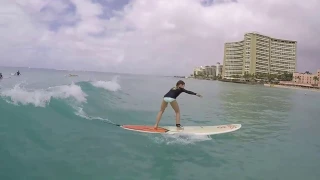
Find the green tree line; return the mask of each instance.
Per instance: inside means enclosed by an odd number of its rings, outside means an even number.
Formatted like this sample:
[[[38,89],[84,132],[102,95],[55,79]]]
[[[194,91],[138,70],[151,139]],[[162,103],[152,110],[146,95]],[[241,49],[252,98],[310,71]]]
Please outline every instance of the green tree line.
[[[250,80],[261,79],[270,82],[277,80],[280,81],[292,81],[293,79],[293,73],[292,73],[285,72],[276,74],[264,73],[257,73],[255,74],[245,73],[242,75],[236,75],[230,76],[233,78],[243,78],[246,80]],[[199,71],[198,74],[193,74],[195,78],[207,78],[210,76],[204,72]],[[314,75],[313,79],[317,85],[318,80],[319,82],[319,77],[315,76]],[[220,76],[218,77],[213,77],[213,79],[222,79],[222,77]],[[312,74],[308,71],[304,72],[307,74]],[[301,78],[300,77],[296,77],[297,80],[301,80]]]
[[[247,80],[259,79],[268,80],[270,82],[275,80],[284,81],[292,81],[293,77],[293,73],[289,73],[286,72],[282,73],[275,74],[265,73],[255,73],[257,74],[244,73],[242,76],[238,75],[234,75],[231,77],[236,78],[243,78]]]

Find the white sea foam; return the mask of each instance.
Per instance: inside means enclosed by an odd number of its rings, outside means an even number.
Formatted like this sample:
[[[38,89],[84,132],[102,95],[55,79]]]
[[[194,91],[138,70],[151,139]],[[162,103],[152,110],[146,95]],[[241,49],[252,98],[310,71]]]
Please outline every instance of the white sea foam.
[[[78,107],[74,106],[74,107],[77,111],[75,113],[76,115],[89,120],[99,120],[104,121],[109,123],[114,124],[113,122],[107,119],[99,117],[95,117],[87,115],[87,113],[85,113],[82,107]]]
[[[77,112],[75,112],[76,115],[81,117],[87,119],[91,120],[92,119],[88,116],[87,115],[83,110],[83,108],[82,107],[78,107],[74,106],[73,108],[77,110]]]
[[[98,117],[92,117],[87,115],[84,111],[82,107],[73,106],[73,107],[76,111],[75,113],[76,115],[89,120],[93,120],[95,119],[107,121],[109,120]]]
[[[194,144],[194,143],[208,140],[212,140],[212,138],[210,136],[202,135],[182,134],[163,134],[159,137],[153,137],[152,135],[152,138],[156,143],[163,144],[163,143],[168,145],[175,144],[179,144],[183,145]]]
[[[121,89],[121,87],[119,83],[118,82],[118,78],[117,76],[115,77],[110,81],[97,81],[91,82],[92,85],[96,87],[105,89],[111,91],[117,91]]]
[[[31,104],[32,104],[37,107],[44,107],[50,102],[51,98],[63,99],[72,98],[81,103],[86,102],[86,97],[87,95],[82,91],[81,87],[73,83],[70,85],[65,85],[53,87],[46,89],[41,89],[29,90],[25,88],[20,84],[15,85],[14,88],[7,90],[2,91],[1,94],[2,97],[9,97],[11,103],[18,105],[19,103],[24,105]]]

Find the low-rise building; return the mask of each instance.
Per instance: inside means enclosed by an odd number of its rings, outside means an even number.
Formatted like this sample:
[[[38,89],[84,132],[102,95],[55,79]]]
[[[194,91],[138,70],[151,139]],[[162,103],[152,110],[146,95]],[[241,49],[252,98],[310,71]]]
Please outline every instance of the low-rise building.
[[[318,69],[316,74],[314,74],[307,72],[303,73],[299,73],[297,72],[293,73],[293,80],[291,80],[295,83],[300,84],[318,85],[319,87],[320,81],[319,82],[320,76],[320,69]]]

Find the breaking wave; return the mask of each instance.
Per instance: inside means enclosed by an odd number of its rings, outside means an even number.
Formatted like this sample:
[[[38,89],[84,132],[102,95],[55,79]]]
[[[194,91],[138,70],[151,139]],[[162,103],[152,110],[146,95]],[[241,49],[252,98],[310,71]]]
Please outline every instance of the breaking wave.
[[[121,87],[119,83],[118,82],[118,78],[117,76],[115,77],[110,81],[95,81],[91,82],[92,85],[98,88],[102,88],[106,90],[113,91],[117,91],[121,89]]]
[[[1,92],[1,96],[8,98],[5,100],[9,103],[15,104],[16,105],[20,104],[25,105],[31,104],[35,106],[36,107],[44,107],[49,104],[51,99],[53,98],[60,99],[65,99],[72,98],[78,102],[82,103],[87,101],[86,100],[87,94],[82,91],[81,87],[73,83],[69,85],[64,85],[60,86],[50,87],[46,89],[27,89],[20,83],[15,85],[12,89],[4,90]]]
[[[86,103],[88,95],[82,90],[81,86],[74,83],[68,85],[64,85],[52,87],[45,89],[29,89],[25,88],[24,83],[17,83],[13,88],[0,91],[0,96],[4,98],[6,102],[17,105],[21,104],[24,105],[32,104],[36,107],[46,107],[50,102],[52,98],[59,99],[72,99],[79,103]],[[113,91],[117,91],[122,88],[118,82],[118,78],[114,77],[111,81],[91,81],[91,85],[98,88],[102,88],[106,90]]]

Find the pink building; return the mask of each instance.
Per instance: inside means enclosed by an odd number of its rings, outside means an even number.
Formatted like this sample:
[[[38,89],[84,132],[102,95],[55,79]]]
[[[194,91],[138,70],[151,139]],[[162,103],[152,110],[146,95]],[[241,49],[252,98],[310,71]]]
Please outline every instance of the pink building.
[[[320,69],[318,69],[316,74],[299,73],[293,73],[293,77],[292,81],[296,84],[312,85],[316,85],[320,86]],[[315,76],[319,78],[316,80],[315,80]]]

